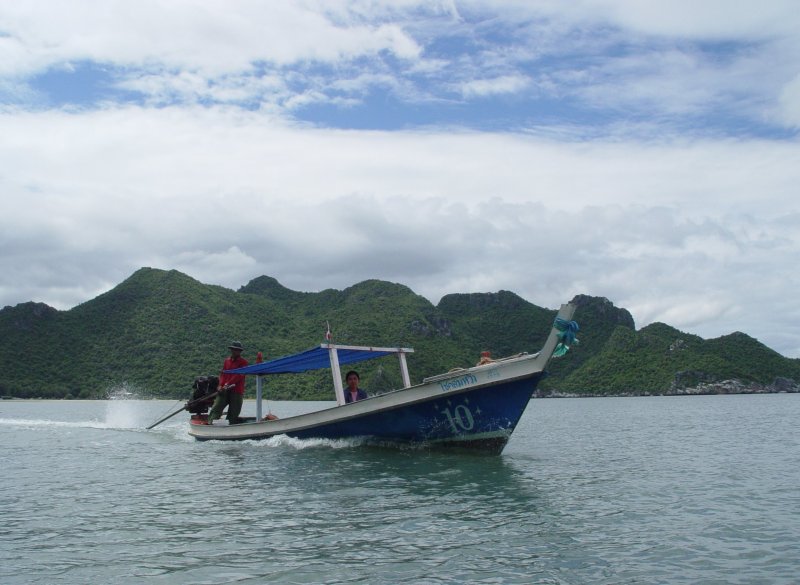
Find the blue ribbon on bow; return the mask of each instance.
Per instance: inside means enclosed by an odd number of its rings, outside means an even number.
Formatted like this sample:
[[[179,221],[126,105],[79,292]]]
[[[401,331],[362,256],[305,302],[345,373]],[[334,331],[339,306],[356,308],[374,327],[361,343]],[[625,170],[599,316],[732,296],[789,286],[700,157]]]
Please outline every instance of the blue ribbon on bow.
[[[566,354],[569,350],[571,345],[578,344],[579,342],[576,335],[579,330],[579,327],[576,321],[568,321],[556,316],[553,326],[559,331],[558,336],[559,342],[554,350],[553,357],[560,357]]]

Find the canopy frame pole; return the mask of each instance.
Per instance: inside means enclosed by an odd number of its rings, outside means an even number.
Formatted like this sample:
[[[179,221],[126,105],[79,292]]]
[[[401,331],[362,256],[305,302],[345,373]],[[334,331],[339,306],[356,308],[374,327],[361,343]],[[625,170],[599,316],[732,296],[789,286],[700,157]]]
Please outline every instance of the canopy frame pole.
[[[256,375],[256,420],[261,422],[262,418],[262,409],[263,387],[262,375]]]
[[[338,352],[336,348],[333,344],[329,344],[328,347],[329,354],[334,387],[337,403],[339,405],[345,405],[345,400],[341,375],[341,371],[338,356]]]
[[[411,386],[410,378],[405,352],[399,351],[397,355],[399,359],[401,375],[403,383],[403,387],[407,388]]]

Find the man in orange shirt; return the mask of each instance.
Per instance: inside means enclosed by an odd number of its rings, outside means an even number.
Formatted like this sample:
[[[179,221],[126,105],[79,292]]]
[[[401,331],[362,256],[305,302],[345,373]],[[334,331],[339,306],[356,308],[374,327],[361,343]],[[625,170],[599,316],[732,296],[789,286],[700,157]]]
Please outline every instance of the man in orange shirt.
[[[241,374],[229,374],[224,371],[243,367],[248,365],[248,361],[241,357],[243,347],[240,342],[234,340],[229,347],[231,351],[230,357],[226,358],[219,379],[218,389],[220,391],[208,416],[208,424],[212,424],[214,420],[220,418],[225,406],[228,406],[227,421],[231,424],[237,424],[241,412],[245,390],[245,376]]]

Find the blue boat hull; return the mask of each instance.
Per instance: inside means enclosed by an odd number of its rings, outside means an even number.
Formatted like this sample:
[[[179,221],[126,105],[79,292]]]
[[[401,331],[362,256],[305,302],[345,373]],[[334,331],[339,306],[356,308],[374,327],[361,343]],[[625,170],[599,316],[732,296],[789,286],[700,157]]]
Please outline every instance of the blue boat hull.
[[[263,439],[280,434],[300,439],[334,439],[359,438],[370,444],[413,445],[429,448],[461,449],[491,453],[501,452],[521,417],[542,375],[538,373],[523,379],[466,389],[460,392],[430,397],[415,403],[396,406],[348,417],[349,406],[339,407],[342,417],[331,422],[273,433],[265,432],[270,425],[258,424],[260,432],[237,436],[218,435],[214,437],[195,437],[201,440],[207,439],[226,440]],[[360,402],[362,406],[380,397]]]
[[[493,445],[500,439],[505,443],[518,422],[536,387],[538,380],[527,379],[496,386],[489,386],[416,404],[404,406],[326,425],[322,427],[287,433],[291,437],[336,439],[358,436],[390,442],[452,445],[456,442],[486,442]],[[498,401],[498,393],[502,393],[502,399]]]

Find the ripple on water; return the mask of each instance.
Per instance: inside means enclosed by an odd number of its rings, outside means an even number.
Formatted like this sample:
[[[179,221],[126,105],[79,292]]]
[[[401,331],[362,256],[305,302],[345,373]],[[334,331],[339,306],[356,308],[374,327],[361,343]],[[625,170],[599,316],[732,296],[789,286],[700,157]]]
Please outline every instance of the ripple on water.
[[[297,583],[502,583],[605,584],[716,583],[789,585],[799,573],[800,503],[796,487],[800,478],[800,447],[794,423],[800,411],[798,396],[534,401],[502,458],[371,447],[356,441],[300,441],[280,436],[263,442],[193,442],[179,416],[148,433],[143,430],[173,404],[31,403],[3,406],[0,419],[5,471],[0,487],[0,582],[5,583]]]

